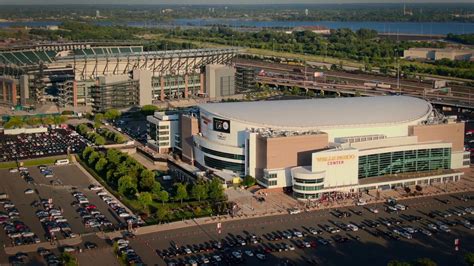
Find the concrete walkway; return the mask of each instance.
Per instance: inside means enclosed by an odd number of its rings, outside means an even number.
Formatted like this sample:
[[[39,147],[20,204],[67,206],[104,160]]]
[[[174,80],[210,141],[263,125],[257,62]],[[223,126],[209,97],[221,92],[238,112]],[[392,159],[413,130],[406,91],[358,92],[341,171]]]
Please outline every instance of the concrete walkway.
[[[9,247],[5,247],[5,253],[9,255],[13,255],[19,252],[23,252],[28,253],[33,252],[37,252],[38,248],[53,249],[64,246],[73,246],[82,243],[82,239],[79,235],[78,237],[67,239],[59,240],[55,242],[52,244],[49,242],[42,242],[37,244],[25,245]]]

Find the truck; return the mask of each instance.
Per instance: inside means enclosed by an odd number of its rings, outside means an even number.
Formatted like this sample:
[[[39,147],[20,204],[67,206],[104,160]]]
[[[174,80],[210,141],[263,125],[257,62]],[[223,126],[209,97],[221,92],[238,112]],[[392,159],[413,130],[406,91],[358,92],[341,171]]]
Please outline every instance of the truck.
[[[365,82],[363,85],[366,87],[372,88],[376,88],[377,87],[377,83],[371,82]]]
[[[377,86],[377,88],[388,89],[392,88],[391,87],[391,86],[390,84],[378,83]]]

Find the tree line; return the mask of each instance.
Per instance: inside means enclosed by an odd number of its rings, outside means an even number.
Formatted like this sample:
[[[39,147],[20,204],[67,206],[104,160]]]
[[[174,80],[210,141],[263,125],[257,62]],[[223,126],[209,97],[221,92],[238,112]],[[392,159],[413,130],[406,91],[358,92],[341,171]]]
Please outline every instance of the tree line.
[[[40,116],[32,115],[30,116],[10,116],[7,121],[3,124],[4,128],[8,129],[13,128],[20,128],[26,126],[34,127],[42,125],[46,126],[53,125],[58,125],[62,124],[66,122],[68,118],[66,116],[56,115],[50,115]]]
[[[115,191],[137,206],[138,205],[145,212],[149,212],[150,208],[154,201],[159,202],[163,206],[168,202],[173,202],[183,204],[188,201],[196,201],[200,203],[207,200],[213,202],[225,201],[226,199],[222,185],[217,178],[212,179],[208,181],[200,180],[192,184],[183,182],[177,182],[170,188],[164,187],[156,179],[156,174],[152,171],[146,169],[139,163],[129,155],[114,149],[110,149],[105,152],[98,151],[91,147],[86,147],[80,155],[80,158]],[[167,210],[169,213],[169,206],[164,207],[158,206],[158,211]]]

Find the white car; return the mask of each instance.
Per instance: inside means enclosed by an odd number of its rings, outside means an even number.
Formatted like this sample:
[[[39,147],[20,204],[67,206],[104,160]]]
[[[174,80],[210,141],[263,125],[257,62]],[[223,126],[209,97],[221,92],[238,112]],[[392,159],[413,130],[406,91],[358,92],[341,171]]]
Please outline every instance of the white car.
[[[87,198],[78,198],[78,203],[81,204],[88,204],[89,202]]]
[[[24,194],[34,194],[34,190],[32,189],[26,189],[24,192]]]
[[[301,213],[301,210],[297,209],[298,208],[295,208],[287,210],[289,211],[289,214],[297,214]]]
[[[310,228],[309,231],[310,233],[314,235],[318,235],[320,232],[320,231],[314,228]]]
[[[8,171],[11,173],[17,173],[18,171],[18,169],[16,168],[12,168]]]
[[[431,236],[432,234],[429,230],[423,229],[418,230],[423,234],[427,236]]]
[[[378,209],[376,208],[369,208],[369,211],[375,214],[379,213]]]
[[[63,251],[66,252],[73,252],[77,250],[73,247],[67,246],[63,248]]]
[[[303,237],[303,234],[299,231],[294,231],[293,233],[295,237],[299,238]]]
[[[98,191],[104,189],[100,186],[96,185],[92,185],[88,188],[93,191]]]
[[[214,261],[218,262],[222,261],[221,257],[218,255],[214,255],[213,257]]]
[[[398,210],[403,210],[401,211],[406,210],[406,206],[405,206],[401,204],[396,204],[394,207]]]
[[[235,258],[239,259],[243,256],[242,255],[240,252],[236,251],[233,251],[235,252],[232,252],[232,254]]]
[[[448,226],[444,225],[440,225],[439,228],[441,231],[446,232],[450,232],[451,231]]]
[[[109,194],[105,191],[102,190],[96,193],[98,194],[96,195],[101,196],[106,196]]]
[[[246,250],[244,251],[246,255],[250,257],[254,256],[253,252],[250,250]]]
[[[358,231],[358,227],[356,225],[352,224],[348,224],[347,227],[349,230],[354,231]]]
[[[438,227],[434,224],[431,223],[427,225],[429,229],[434,230],[438,230]]]
[[[263,254],[258,253],[256,256],[259,260],[265,260],[266,258],[267,257]]]
[[[130,217],[130,214],[127,212],[123,212],[118,215],[123,218],[128,217]]]
[[[360,200],[356,202],[357,207],[358,206],[362,206],[367,205],[367,202],[363,200]]]

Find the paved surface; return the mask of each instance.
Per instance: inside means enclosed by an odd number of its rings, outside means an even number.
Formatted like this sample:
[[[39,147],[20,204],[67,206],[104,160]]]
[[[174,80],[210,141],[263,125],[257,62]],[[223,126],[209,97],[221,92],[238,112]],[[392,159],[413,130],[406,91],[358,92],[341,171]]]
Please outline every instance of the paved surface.
[[[463,252],[474,245],[474,230],[469,230],[461,226],[452,227],[452,233],[439,233],[431,237],[414,234],[415,238],[411,240],[390,240],[380,237],[375,237],[365,231],[349,234],[361,236],[361,241],[351,240],[347,243],[324,246],[308,249],[300,249],[279,253],[271,253],[265,265],[275,265],[283,259],[288,259],[297,265],[303,265],[306,258],[310,257],[318,260],[324,265],[342,265],[354,263],[372,265],[384,265],[391,259],[411,260],[421,257],[430,257],[441,265],[457,265],[461,264]],[[215,223],[138,236],[132,242],[132,246],[147,264],[161,264],[165,262],[156,254],[156,249],[170,248],[170,242],[174,240],[178,245],[199,244],[213,240],[228,239],[238,234],[244,236],[252,232],[260,236],[269,233],[293,229],[297,229],[304,232],[309,226],[318,227],[323,224],[329,224],[336,220],[359,223],[365,219],[377,219],[381,217],[397,217],[399,214],[390,214],[383,212],[376,214],[372,214],[363,207],[352,207],[351,210],[359,210],[363,211],[363,216],[353,215],[349,218],[339,219],[332,215],[329,210],[323,210],[295,215],[286,215],[257,218],[249,220],[237,220],[222,223],[223,233],[218,236]],[[446,195],[438,198],[448,198],[453,202],[449,205],[442,203],[436,197],[429,197],[407,200],[402,202],[411,208],[403,214],[413,214],[424,217],[422,222],[404,223],[411,224],[415,227],[426,227],[427,221],[442,220],[429,218],[424,214],[432,210],[442,210],[459,206],[473,206],[474,202],[462,202],[451,196]],[[459,238],[462,244],[460,252],[454,252],[453,242],[455,238]],[[256,258],[247,258],[246,265],[253,265],[257,263]],[[239,250],[256,249],[254,246],[241,248]],[[322,236],[330,239],[330,234],[325,232]],[[390,230],[381,225],[380,230],[385,231]],[[315,240],[314,236],[309,236],[307,240]],[[382,210],[381,204],[375,204],[378,208]],[[450,217],[451,220],[455,220],[459,217]],[[277,241],[282,242],[291,243],[291,241]],[[263,242],[268,245],[268,240]],[[467,216],[472,219],[473,215]],[[179,257],[181,261],[185,258]],[[340,234],[345,235],[346,231]]]
[[[68,221],[73,232],[80,235],[85,236],[96,233],[99,229],[85,228],[78,213],[76,212],[76,208],[70,204],[75,200],[71,193],[72,190],[82,191],[88,198],[90,202],[96,206],[112,223],[117,224],[124,221],[116,215],[100,198],[95,191],[91,191],[87,188],[93,181],[75,165],[68,165],[66,166],[51,166],[54,173],[54,178],[45,178],[39,171],[38,167],[30,167],[29,172],[34,179],[36,184],[28,184],[21,178],[19,173],[11,173],[7,170],[0,170],[0,175],[3,179],[0,183],[0,192],[4,192],[8,194],[11,200],[19,210],[20,214],[20,220],[24,222],[39,237],[42,242],[46,241],[46,233],[35,213],[38,208],[32,207],[31,203],[36,200],[52,198],[55,205],[63,209],[63,215]],[[0,244],[3,246],[11,246],[11,242],[0,227]],[[7,257],[3,248],[0,254],[0,264],[6,262]],[[28,188],[36,190],[35,194],[26,195],[22,192]],[[62,184],[54,186],[50,184],[50,180],[60,180]],[[64,238],[58,233],[58,236],[60,240]]]

